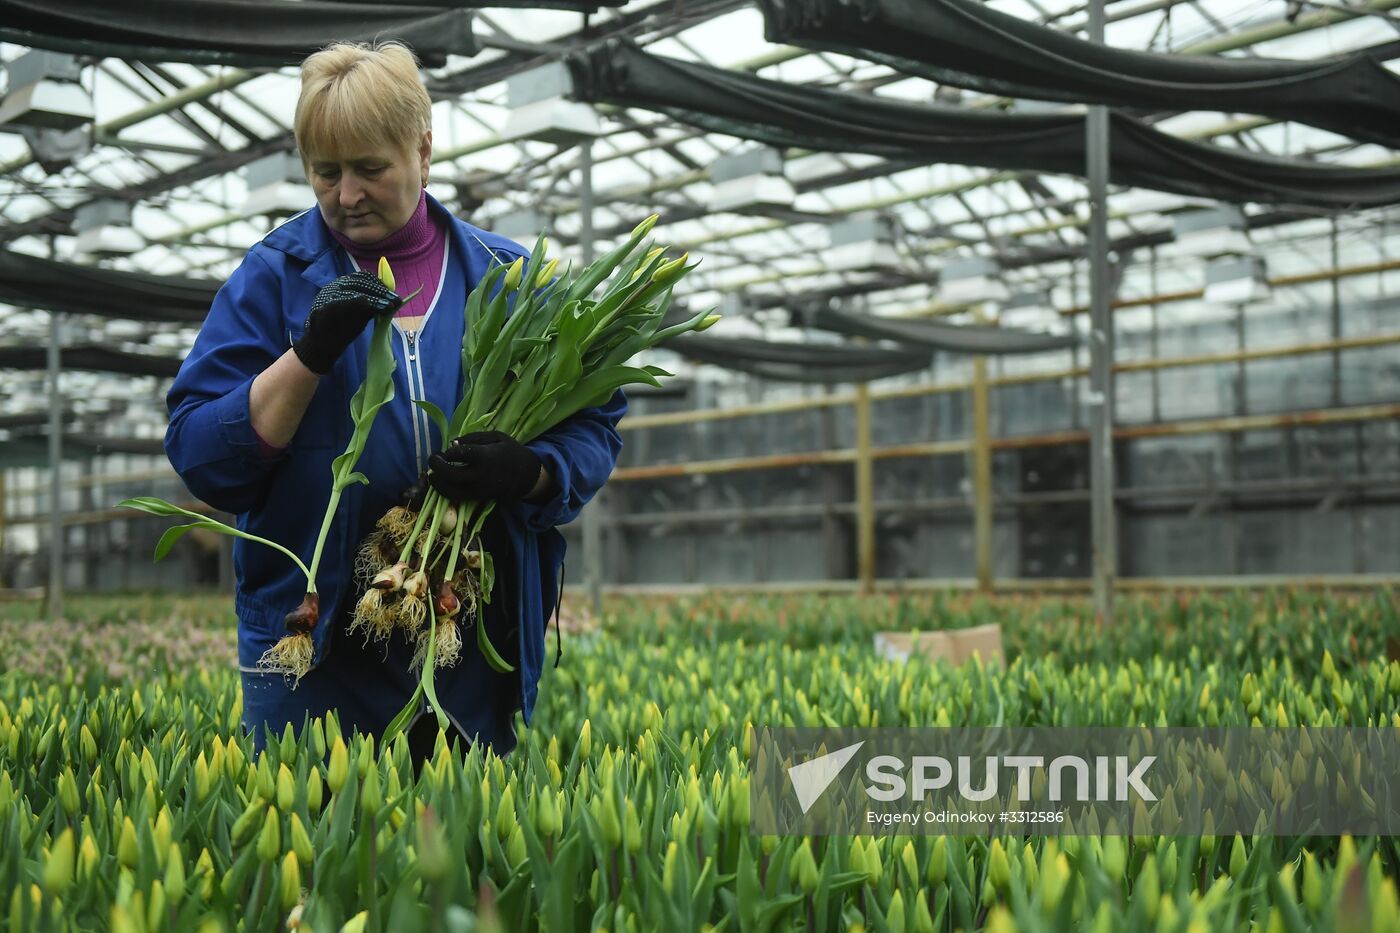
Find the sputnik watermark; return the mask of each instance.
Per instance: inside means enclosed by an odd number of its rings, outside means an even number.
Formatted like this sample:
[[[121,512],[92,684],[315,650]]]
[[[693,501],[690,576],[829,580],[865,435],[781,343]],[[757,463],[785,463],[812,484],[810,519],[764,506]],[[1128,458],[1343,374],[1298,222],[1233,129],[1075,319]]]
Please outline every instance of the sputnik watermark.
[[[990,825],[1026,833],[1187,834],[1333,834],[1400,835],[1400,729],[1362,728],[1005,728],[943,729],[758,729],[751,745],[750,809],[755,833],[845,834],[890,832],[985,833]]]
[[[1143,756],[1133,765],[1127,756],[1097,756],[1092,762],[1080,756],[1063,755],[1053,758],[1047,766],[1044,756],[1013,755],[998,759],[995,755],[981,760],[980,786],[973,786],[974,771],[980,766],[971,756],[959,756],[954,763],[945,757],[917,755],[908,763],[893,755],[877,755],[865,762],[866,794],[874,800],[889,802],[908,799],[923,800],[929,793],[949,789],[956,769],[957,782],[953,789],[967,801],[988,801],[999,795],[999,772],[1004,768],[1015,772],[1016,797],[1020,802],[1032,799],[1032,771],[1044,768],[1048,774],[1048,796],[1051,801],[1072,800],[1127,801],[1133,793],[1138,800],[1157,801],[1157,796],[1142,780],[1157,756]],[[803,813],[807,813],[865,742],[863,741],[788,768],[788,774]],[[898,822],[909,814],[895,814],[880,822]],[[1073,796],[1066,796],[1066,783],[1072,783]],[[1067,782],[1066,772],[1072,773],[1072,782]]]
[[[1016,798],[1021,801],[1032,800],[1031,775],[1033,769],[1047,769],[1049,800],[1065,800],[1065,771],[1073,770],[1076,800],[1127,801],[1131,791],[1140,799],[1154,801],[1158,798],[1141,780],[1157,756],[1144,756],[1131,766],[1127,756],[1098,756],[1091,762],[1079,756],[1065,755],[1055,757],[1047,767],[1043,756],[1014,755],[999,759],[995,755],[984,759],[980,787],[972,786],[973,773],[978,766],[970,756],[958,756],[956,792],[966,800],[985,801],[998,797],[1000,769],[1004,768],[1016,771]],[[915,756],[910,766],[891,754],[873,757],[866,765],[867,776],[873,783],[865,789],[872,799],[889,802],[907,798],[922,799],[929,793],[950,788],[954,766],[947,758],[935,756]],[[904,779],[905,770],[912,771],[913,781]],[[1116,783],[1109,773],[1116,762]],[[1097,778],[1091,789],[1090,770]]]

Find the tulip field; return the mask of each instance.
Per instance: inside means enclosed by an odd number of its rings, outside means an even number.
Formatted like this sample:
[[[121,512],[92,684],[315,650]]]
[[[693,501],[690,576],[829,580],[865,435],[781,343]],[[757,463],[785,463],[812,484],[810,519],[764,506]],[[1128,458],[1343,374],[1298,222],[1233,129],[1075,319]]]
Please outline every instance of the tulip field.
[[[1400,841],[1392,838],[919,836],[769,837],[749,833],[748,734],[754,725],[1400,725],[1400,662],[1388,661],[1400,632],[1394,593],[1324,594],[1282,591],[1128,598],[1113,629],[1096,626],[1086,600],[940,593],[894,597],[708,597],[615,601],[600,631],[566,637],[563,664],[546,669],[535,717],[511,755],[452,754],[445,744],[416,778],[402,736],[387,748],[343,732],[333,718],[312,723],[299,738],[289,729],[257,760],[242,730],[231,599],[124,596],[72,598],[66,624],[48,625],[33,604],[0,604],[0,930],[22,931],[597,931],[1209,931],[1400,930]],[[1007,664],[886,661],[871,646],[875,631],[958,627],[1000,621]]]

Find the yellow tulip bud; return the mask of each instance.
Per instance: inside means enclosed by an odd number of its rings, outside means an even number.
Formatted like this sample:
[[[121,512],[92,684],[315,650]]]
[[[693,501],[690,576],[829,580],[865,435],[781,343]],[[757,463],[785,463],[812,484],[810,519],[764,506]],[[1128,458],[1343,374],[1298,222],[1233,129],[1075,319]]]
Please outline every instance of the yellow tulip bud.
[[[512,868],[517,868],[528,860],[528,853],[521,826],[517,823],[509,839],[506,849],[507,860]]]
[[[858,836],[853,836],[850,843],[847,862],[847,870],[853,873],[865,874],[867,870],[867,864],[864,844],[862,838]]]
[[[260,801],[256,799],[251,801],[245,810],[234,823],[230,831],[230,839],[234,845],[241,845],[249,838],[258,825],[257,820],[262,814],[262,806]]]
[[[263,800],[269,803],[274,803],[277,799],[277,787],[276,776],[272,770],[270,757],[264,754],[259,760],[256,773],[256,791]]]
[[[1247,865],[1247,855],[1241,834],[1236,833],[1234,837],[1229,860],[1229,873],[1231,878],[1239,881]]]
[[[446,874],[448,867],[448,841],[441,825],[432,810],[428,807],[419,817],[415,824],[417,857],[421,876],[430,883],[440,882]]]
[[[1312,911],[1317,912],[1321,910],[1324,900],[1324,889],[1320,870],[1312,853],[1305,850],[1302,891],[1304,904]]]
[[[542,268],[536,278],[535,285],[536,290],[542,288],[548,284],[554,278],[559,260],[556,258],[548,261]]]
[[[124,817],[119,835],[117,850],[119,864],[130,869],[135,869],[138,859],[138,850],[135,826],[129,817]]]
[[[87,724],[83,724],[80,730],[80,743],[81,749],[84,759],[88,764],[92,764],[97,757],[98,751],[95,739]]]
[[[1009,861],[999,839],[993,839],[990,851],[989,864],[989,877],[995,888],[999,891],[1005,891],[1009,885],[1011,874]],[[1114,873],[1110,873],[1110,877],[1114,877]]]
[[[647,235],[655,225],[659,218],[659,214],[653,213],[637,225],[633,230],[631,234],[632,239],[639,240]]]
[[[1126,868],[1127,854],[1121,837],[1115,836],[1107,836],[1103,842],[1102,863],[1105,871],[1110,878],[1122,877]]]
[[[208,796],[211,790],[209,767],[202,750],[195,761],[195,772],[196,802],[203,802]]]
[[[338,794],[343,786],[348,772],[348,751],[342,739],[337,737],[332,747],[327,782],[332,794]]]
[[[127,908],[115,903],[111,909],[109,920],[112,933],[138,933],[139,928],[132,918],[131,913]]]
[[[810,894],[815,890],[819,880],[819,873],[811,847],[810,839],[805,839],[794,854],[790,866],[790,877],[795,880],[804,892]]]
[[[276,778],[276,801],[279,808],[284,811],[291,811],[295,800],[295,787],[293,777],[285,763],[280,765]]]
[[[900,860],[906,876],[912,885],[917,886],[920,878],[916,853],[912,842],[907,840],[900,854]]]
[[[300,901],[301,889],[301,872],[298,858],[295,851],[288,851],[282,862],[280,876],[280,904],[282,910],[289,910]]]
[[[377,272],[379,280],[391,291],[396,291],[396,286],[395,279],[390,265],[386,257],[382,256],[379,259]]]
[[[517,825],[514,803],[513,785],[507,784],[502,793],[497,809],[495,823],[495,828],[498,838],[504,840],[508,838]]]
[[[947,868],[947,837],[939,835],[934,841],[926,871],[926,877],[929,883],[936,887],[942,885],[946,878]]]
[[[359,801],[362,812],[367,816],[375,816],[383,801],[379,771],[377,767],[371,767],[365,777],[361,789]]]
[[[367,911],[361,911],[344,924],[338,933],[363,933],[366,927],[367,921]]]
[[[44,889],[56,896],[65,893],[73,883],[75,867],[75,843],[73,829],[69,827],[64,829],[53,845],[44,863],[42,877]]]
[[[706,330],[722,319],[722,315],[715,313],[711,313],[706,315],[694,329],[695,332],[701,332]]]
[[[311,814],[320,813],[323,801],[323,782],[318,768],[313,767],[309,772],[306,785],[307,789],[307,803]]]
[[[76,786],[75,777],[70,767],[65,767],[58,780],[58,799],[65,812],[70,815],[76,815],[79,811],[81,804],[81,799]]]
[[[882,859],[877,841],[872,837],[865,847],[865,853],[866,872],[871,885],[878,884],[883,875]]]
[[[314,849],[309,836],[298,814],[292,813],[289,818],[289,833],[292,849],[297,855],[299,860],[310,866],[314,864]]]
[[[238,781],[244,769],[245,759],[241,746],[235,742],[231,735],[227,740],[225,761],[229,776]]]
[[[207,848],[204,848],[196,864],[195,873],[200,880],[198,891],[201,899],[207,902],[212,896],[214,871],[211,857]]]
[[[85,834],[79,850],[78,861],[78,876],[82,881],[90,878],[94,869],[97,865],[100,857],[91,836]]]
[[[519,288],[523,273],[524,263],[523,257],[516,259],[507,272],[504,279],[504,287],[507,292],[513,292]]]
[[[171,818],[168,807],[162,806],[155,823],[153,831],[153,843],[162,871],[164,867],[163,863],[168,853],[172,838]]]
[[[152,882],[150,901],[146,910],[147,929],[154,931],[163,930],[166,911],[166,898],[162,881],[158,879]],[[132,904],[138,903],[134,899]]]
[[[688,258],[688,252],[680,257],[662,264],[654,273],[652,279],[655,284],[666,284],[676,279],[683,269]]]
[[[184,898],[186,888],[186,878],[181,849],[177,842],[172,842],[167,853],[164,886],[169,897],[177,902]]]
[[[897,888],[891,896],[886,914],[886,922],[891,930],[903,930],[905,926],[905,913],[902,893]]]
[[[256,852],[260,860],[269,863],[274,862],[281,852],[280,821],[278,813],[275,807],[269,806],[266,811],[264,822],[257,843]]]
[[[581,728],[577,748],[579,758],[586,759],[590,755],[591,749],[591,720],[585,719]],[[8,784],[8,774],[5,777],[5,783]]]

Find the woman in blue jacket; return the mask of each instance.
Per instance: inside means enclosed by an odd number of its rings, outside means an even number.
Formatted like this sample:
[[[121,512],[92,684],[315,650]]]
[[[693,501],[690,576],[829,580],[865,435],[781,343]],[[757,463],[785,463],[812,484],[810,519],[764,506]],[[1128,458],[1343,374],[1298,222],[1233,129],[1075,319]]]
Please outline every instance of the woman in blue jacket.
[[[603,407],[584,410],[525,445],[499,432],[468,435],[447,447],[415,399],[452,412],[461,394],[461,347],[465,298],[491,267],[528,255],[520,245],[454,218],[426,192],[432,144],[431,105],[412,53],[397,42],[373,46],[336,44],[306,59],[294,133],[318,205],[290,219],[253,246],[221,290],[168,395],[167,456],[194,496],[237,517],[237,526],[310,558],[330,492],[331,464],[351,438],[349,400],[363,379],[372,318],[394,310],[395,398],[379,411],[358,469],[370,482],[345,489],[317,576],[321,602],[311,669],[295,686],[256,666],[264,652],[286,634],[283,618],[301,603],[306,579],[284,554],[235,538],[234,557],[244,726],[260,751],[267,738],[334,710],[343,730],[379,735],[414,694],[418,676],[409,670],[414,649],[400,629],[381,647],[347,632],[355,602],[354,555],[378,518],[424,479],[453,501],[494,499],[498,504],[482,536],[497,565],[496,590],[478,623],[518,674],[500,674],[488,665],[471,638],[464,638],[460,662],[436,672],[436,690],[457,739],[485,742],[502,755],[515,745],[514,712],[530,721],[545,650],[545,624],[559,601],[565,547],[557,526],[572,520],[608,478],[622,443],[615,427],[628,406],[620,391]],[[426,703],[408,730],[415,763],[431,754],[439,728]],[[397,295],[371,273],[382,255],[395,271]]]

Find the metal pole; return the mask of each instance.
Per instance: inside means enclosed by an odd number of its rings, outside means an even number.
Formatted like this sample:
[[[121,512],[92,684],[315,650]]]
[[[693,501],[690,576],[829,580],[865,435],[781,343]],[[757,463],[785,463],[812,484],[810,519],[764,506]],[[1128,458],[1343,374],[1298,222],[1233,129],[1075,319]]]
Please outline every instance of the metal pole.
[[[5,539],[8,498],[7,500],[6,481],[7,471],[0,465],[0,590],[6,589],[5,558]]]
[[[855,474],[857,509],[856,521],[859,591],[866,595],[873,594],[876,573],[871,416],[871,403],[868,383],[861,382],[856,385],[855,419],[856,439]]]
[[[62,334],[62,322],[60,313],[51,311],[49,315],[50,329],[47,351],[47,370],[49,387],[48,454],[50,478],[49,497],[49,581],[46,599],[49,620],[54,623],[63,617],[63,520],[61,500],[62,428],[62,399],[59,383],[61,365],[60,350]]]
[[[581,516],[585,572],[585,584],[594,617],[602,620],[602,526],[600,513],[602,490],[582,511]],[[581,227],[579,239],[582,265],[586,267],[594,259],[593,218],[592,139],[582,141],[580,149],[580,211]]]
[[[973,498],[976,577],[980,591],[990,592],[992,585],[991,547],[992,523],[991,443],[990,438],[988,377],[986,356],[977,354],[973,359],[972,399],[974,436],[972,450],[973,458]],[[977,319],[980,324],[983,316],[979,313]]]
[[[1334,277],[1331,281],[1331,338],[1334,342],[1342,339],[1342,318],[1340,300],[1340,280]],[[1331,406],[1340,408],[1342,401],[1341,354],[1339,350],[1334,350],[1331,357]],[[1338,229],[1337,219],[1334,215],[1331,219],[1330,240],[1332,267],[1336,269],[1339,258]]]
[[[1093,545],[1093,601],[1096,614],[1103,624],[1112,624],[1116,565],[1113,445],[1113,323],[1110,311],[1107,220],[1107,187],[1109,163],[1108,110],[1102,105],[1089,107],[1086,130],[1087,175],[1090,206],[1089,242],[1091,331],[1090,336],[1090,457],[1091,514]],[[1089,41],[1104,43],[1104,0],[1089,0]]]
[[[1157,301],[1154,300],[1150,306],[1150,345],[1151,357],[1154,361],[1159,358],[1160,348],[1160,333]],[[1160,371],[1154,368],[1151,372],[1151,420],[1155,423],[1161,420]],[[1156,247],[1152,246],[1150,252],[1150,292],[1155,297],[1157,293],[1157,277],[1158,269]]]

